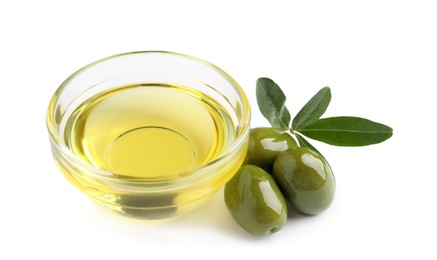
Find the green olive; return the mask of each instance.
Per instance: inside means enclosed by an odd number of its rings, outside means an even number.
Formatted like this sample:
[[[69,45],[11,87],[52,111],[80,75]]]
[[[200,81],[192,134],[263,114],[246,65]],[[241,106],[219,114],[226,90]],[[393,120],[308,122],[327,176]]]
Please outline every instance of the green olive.
[[[278,154],[290,148],[298,146],[295,140],[290,134],[281,131],[274,128],[253,128],[250,133],[250,138],[248,151],[245,160],[244,164],[251,164],[259,166],[266,169],[270,169],[273,165],[274,161]]]
[[[316,214],[320,213],[328,208],[332,202],[334,197],[336,185],[334,176],[329,165],[323,157],[317,153],[305,147],[292,148],[278,155],[274,163],[273,170],[273,176],[281,190],[284,196],[292,205],[295,209],[302,213],[309,214]]]
[[[224,194],[226,205],[232,216],[245,230],[254,235],[259,236],[263,236],[271,234],[280,230],[284,225],[287,219],[287,208],[283,197],[279,189],[272,176],[261,168],[253,165],[243,165],[232,179],[225,185]]]

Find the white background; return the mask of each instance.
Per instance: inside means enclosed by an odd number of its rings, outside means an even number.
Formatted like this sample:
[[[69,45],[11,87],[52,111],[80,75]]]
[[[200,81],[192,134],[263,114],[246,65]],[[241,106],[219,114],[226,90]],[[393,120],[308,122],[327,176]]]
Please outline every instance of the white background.
[[[89,259],[96,257],[103,259],[219,258],[264,256],[285,259],[395,259],[401,257],[408,259],[436,259],[437,225],[436,203],[437,195],[435,96],[431,90],[437,87],[437,9],[433,1],[334,1],[194,1],[190,0],[176,1],[2,1],[0,5],[0,137],[1,164],[0,173],[0,259]],[[64,179],[53,163],[45,123],[45,112],[51,96],[62,81],[79,68],[98,59],[115,54],[140,50],[168,50],[192,55],[212,62],[231,74],[244,88],[252,104],[252,126],[268,125],[256,107],[255,82],[258,77],[271,77],[283,88],[288,98],[287,105],[293,115],[321,87],[330,86],[333,94],[331,105],[325,116],[354,115],[384,123],[394,128],[394,136],[385,143],[361,148],[340,148],[312,142],[329,159],[337,178],[337,195],[330,209],[318,216],[308,217],[291,214],[284,229],[270,237],[256,238],[244,232],[233,220],[225,208],[221,192],[199,210],[172,221],[148,222],[128,219],[105,211],[96,206]]]

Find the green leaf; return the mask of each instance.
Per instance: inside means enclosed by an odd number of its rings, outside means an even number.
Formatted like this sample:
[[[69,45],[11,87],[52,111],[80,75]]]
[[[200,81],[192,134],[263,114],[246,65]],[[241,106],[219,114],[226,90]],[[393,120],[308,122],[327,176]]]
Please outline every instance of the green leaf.
[[[268,78],[258,78],[256,85],[256,96],[259,108],[262,114],[270,123],[273,127],[282,130],[288,130],[290,123],[290,115],[285,105],[286,98],[283,92],[279,86],[272,80]]]
[[[318,150],[299,134],[297,134],[295,135],[298,141],[300,146],[303,147],[309,148],[310,149],[318,153],[319,154],[326,160],[325,158]]]
[[[320,119],[308,126],[300,129],[296,129],[294,130],[310,138],[333,145],[340,146],[362,146],[380,143],[386,140],[392,136],[393,130],[388,126],[362,118],[356,117],[332,117],[328,118]]]
[[[310,125],[319,119],[323,114],[326,110],[329,105],[331,98],[331,92],[329,87],[324,87],[317,92],[303,107],[293,119],[292,126],[294,129],[298,129],[303,128]]]

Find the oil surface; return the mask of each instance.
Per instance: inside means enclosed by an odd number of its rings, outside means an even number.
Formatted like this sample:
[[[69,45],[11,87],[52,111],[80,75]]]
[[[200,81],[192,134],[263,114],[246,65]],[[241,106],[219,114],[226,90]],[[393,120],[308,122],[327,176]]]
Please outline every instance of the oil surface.
[[[120,87],[100,94],[89,99],[79,106],[70,117],[66,125],[65,138],[67,144],[74,153],[93,166],[110,172],[120,177],[135,178],[168,179],[176,178],[183,172],[211,161],[224,151],[234,137],[233,128],[231,121],[223,108],[213,99],[199,92],[182,86],[154,84],[141,84]]]

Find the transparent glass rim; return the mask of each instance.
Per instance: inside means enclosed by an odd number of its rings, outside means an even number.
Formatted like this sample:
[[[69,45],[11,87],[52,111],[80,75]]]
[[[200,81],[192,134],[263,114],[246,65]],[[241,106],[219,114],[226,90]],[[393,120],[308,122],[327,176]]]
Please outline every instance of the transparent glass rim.
[[[56,145],[56,149],[61,150],[63,154],[67,155],[69,160],[73,160],[75,164],[79,165],[91,173],[96,177],[119,182],[148,183],[155,185],[161,183],[168,183],[174,181],[181,182],[188,181],[199,178],[214,176],[214,174],[202,170],[226,160],[230,156],[232,156],[233,152],[241,146],[248,135],[250,124],[250,106],[246,95],[240,85],[236,82],[234,78],[217,66],[205,60],[192,56],[175,52],[154,50],[148,51],[137,51],[118,54],[101,59],[84,66],[72,74],[57,88],[50,101],[46,116],[46,122],[51,141]],[[178,173],[180,177],[168,180],[149,178],[138,178],[140,177],[125,179],[121,180],[118,176],[108,171],[94,167],[82,159],[78,157],[65,145],[56,128],[54,120],[54,115],[50,112],[54,111],[55,106],[64,89],[68,87],[69,82],[86,70],[103,62],[123,56],[137,55],[139,54],[165,54],[172,55],[195,61],[211,68],[228,80],[235,89],[239,96],[243,113],[242,124],[236,138],[232,144],[222,155],[207,163],[197,167]]]

